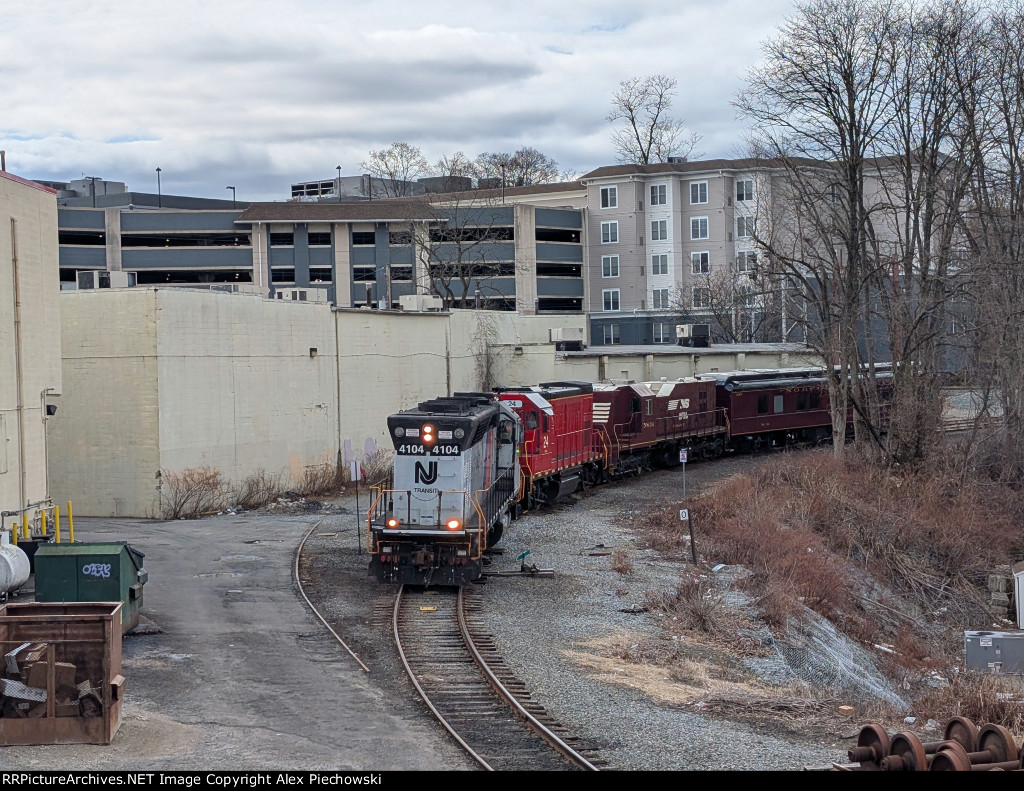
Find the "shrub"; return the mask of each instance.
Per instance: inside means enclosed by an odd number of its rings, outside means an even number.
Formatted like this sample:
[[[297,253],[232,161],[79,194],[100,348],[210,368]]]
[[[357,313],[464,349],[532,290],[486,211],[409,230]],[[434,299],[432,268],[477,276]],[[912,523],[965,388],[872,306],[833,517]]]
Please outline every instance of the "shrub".
[[[338,467],[330,462],[317,465],[309,465],[304,468],[302,477],[296,487],[296,493],[304,497],[312,497],[338,494],[342,487],[342,476]]]
[[[161,516],[165,519],[194,519],[219,510],[223,507],[229,487],[217,469],[209,467],[199,467],[173,472],[162,472],[159,491]]]
[[[235,502],[240,507],[251,510],[263,507],[277,499],[283,492],[282,474],[271,474],[262,468],[260,468],[247,477],[238,488],[235,494]]]

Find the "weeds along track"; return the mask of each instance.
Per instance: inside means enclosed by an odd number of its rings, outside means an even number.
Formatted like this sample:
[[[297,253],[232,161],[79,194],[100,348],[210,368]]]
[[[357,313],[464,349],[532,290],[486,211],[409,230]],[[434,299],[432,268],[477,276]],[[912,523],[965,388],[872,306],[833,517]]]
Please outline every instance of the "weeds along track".
[[[485,769],[500,771],[595,771],[604,765],[593,750],[577,742],[534,701],[505,665],[476,615],[481,605],[470,589],[425,589],[403,585],[396,599],[393,618],[394,637],[403,663],[413,683],[428,708],[470,756]]]

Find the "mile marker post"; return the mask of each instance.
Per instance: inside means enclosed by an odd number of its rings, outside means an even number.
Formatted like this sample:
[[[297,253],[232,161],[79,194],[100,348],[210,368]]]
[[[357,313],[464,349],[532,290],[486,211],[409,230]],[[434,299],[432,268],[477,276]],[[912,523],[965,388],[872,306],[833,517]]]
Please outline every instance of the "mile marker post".
[[[694,564],[697,565],[697,557],[693,527],[693,520],[690,518],[689,509],[685,508],[680,510],[680,520],[686,522],[689,529],[689,533],[691,544],[691,556]],[[688,456],[687,449],[683,448],[679,450],[679,460],[683,467],[683,500],[685,505],[686,493],[686,465]]]

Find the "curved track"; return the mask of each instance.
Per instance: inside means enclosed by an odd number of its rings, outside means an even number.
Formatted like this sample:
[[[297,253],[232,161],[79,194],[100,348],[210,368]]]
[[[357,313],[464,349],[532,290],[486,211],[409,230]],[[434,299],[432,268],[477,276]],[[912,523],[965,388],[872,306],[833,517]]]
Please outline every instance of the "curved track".
[[[393,617],[394,636],[406,670],[427,706],[456,740],[482,767],[489,770],[514,771],[597,770],[601,762],[592,749],[570,744],[576,741],[536,703],[505,667],[474,613],[478,608],[466,590],[402,587],[397,595]]]

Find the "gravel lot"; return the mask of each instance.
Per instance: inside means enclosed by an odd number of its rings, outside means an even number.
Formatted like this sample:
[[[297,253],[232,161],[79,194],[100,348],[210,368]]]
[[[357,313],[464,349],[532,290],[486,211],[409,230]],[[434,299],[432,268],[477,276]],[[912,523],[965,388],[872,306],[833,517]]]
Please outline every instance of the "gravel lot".
[[[663,628],[665,617],[645,610],[649,595],[672,591],[686,562],[666,560],[643,548],[627,524],[650,507],[678,507],[682,501],[682,473],[675,469],[591,490],[584,498],[548,513],[531,513],[512,525],[502,542],[503,554],[494,558],[490,572],[518,572],[522,563],[516,557],[529,551],[526,562],[555,572],[553,576],[491,576],[482,589],[485,615],[500,651],[540,704],[577,735],[596,745],[610,765],[623,770],[796,770],[844,762],[858,730],[858,724],[838,717],[810,728],[805,721],[779,719],[748,710],[743,723],[700,711],[700,695],[665,668],[630,660],[639,645],[663,646],[669,651],[688,639]],[[356,548],[357,523],[351,498],[339,501],[345,513],[329,514],[307,543],[300,574],[309,597],[370,670],[371,681],[389,690],[390,701],[403,716],[427,716],[404,677],[392,643],[389,618],[395,589],[369,579],[366,554]],[[687,485],[691,497],[709,482],[740,469],[750,461],[736,459],[688,466]],[[613,568],[613,558],[625,555],[632,570],[622,574]],[[720,674],[720,665],[712,665],[708,676]]]

